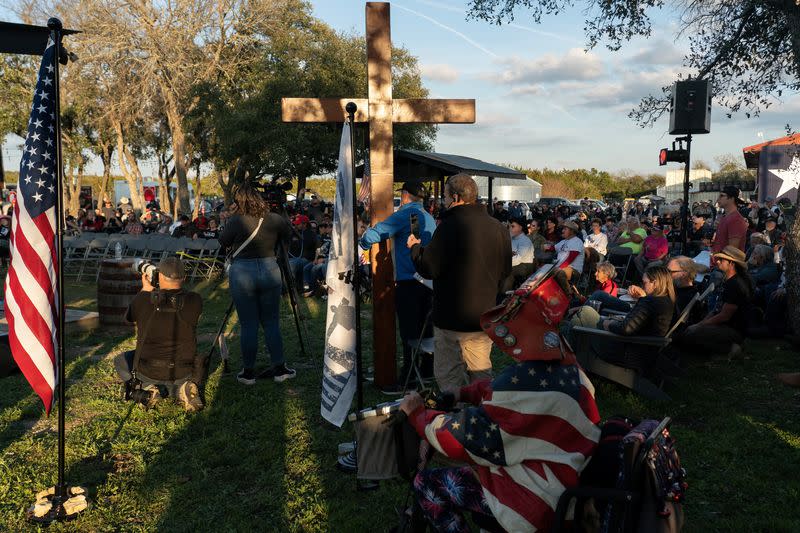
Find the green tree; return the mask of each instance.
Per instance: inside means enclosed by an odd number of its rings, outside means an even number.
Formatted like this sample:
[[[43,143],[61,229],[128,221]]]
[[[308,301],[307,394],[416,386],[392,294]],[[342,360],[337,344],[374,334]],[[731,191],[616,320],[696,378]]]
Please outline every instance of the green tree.
[[[332,172],[336,169],[341,126],[332,124],[286,124],[281,121],[280,99],[287,96],[328,97],[366,97],[366,45],[363,37],[339,34],[323,23],[314,19],[307,11],[297,11],[283,26],[281,31],[269,37],[268,43],[260,51],[262,59],[241,77],[226,84],[205,84],[197,87],[195,93],[198,104],[190,118],[191,130],[199,142],[206,157],[214,162],[219,182],[227,197],[234,185],[247,177],[281,176],[297,179],[298,189],[304,189],[309,177]],[[393,94],[399,98],[423,98],[429,94],[422,84],[417,61],[406,49],[396,48],[393,52]],[[395,127],[395,145],[399,148],[431,149],[437,128],[430,125]],[[356,131],[356,143],[359,154],[363,156],[367,128],[359,126]]]

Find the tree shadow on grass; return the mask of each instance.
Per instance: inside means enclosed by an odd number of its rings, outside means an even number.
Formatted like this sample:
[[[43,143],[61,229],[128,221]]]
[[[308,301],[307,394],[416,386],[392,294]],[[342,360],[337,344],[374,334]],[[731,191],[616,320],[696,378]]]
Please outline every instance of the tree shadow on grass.
[[[54,406],[49,418],[44,418],[44,407],[22,374],[16,374],[3,379],[1,393],[3,409],[12,409],[18,412],[7,422],[4,429],[0,431],[0,454],[10,445],[29,431],[35,428],[37,434],[56,433],[57,427],[58,405]],[[120,331],[108,330],[99,332],[96,330],[91,332],[76,332],[67,334],[65,345],[67,349],[66,357],[67,373],[66,378],[67,414],[65,422],[68,426],[75,421],[70,420],[70,415],[80,412],[80,406],[73,406],[72,399],[78,395],[74,387],[80,388],[81,382],[88,372],[118,344],[130,335],[130,331]],[[103,340],[99,343],[95,342],[98,338]]]
[[[211,529],[228,531],[251,530],[285,530],[287,525],[283,518],[284,494],[279,488],[285,472],[286,428],[284,416],[284,399],[279,383],[260,383],[247,387],[240,384],[231,376],[222,376],[218,370],[206,387],[206,408],[198,414],[182,415],[176,405],[166,416],[191,416],[190,420],[183,429],[162,445],[156,455],[147,459],[147,468],[136,491],[137,497],[145,502],[161,499],[159,516],[156,523],[158,531],[195,531]]]
[[[293,421],[287,417],[287,398],[293,395],[298,382],[310,378],[306,375],[284,383],[260,380],[254,386],[244,386],[236,381],[234,372],[224,375],[217,355],[210,361],[211,369],[205,388],[206,408],[198,414],[182,414],[178,406],[169,406],[165,416],[191,417],[181,430],[160,446],[157,453],[146,459],[147,465],[134,492],[144,508],[152,508],[158,515],[153,525],[158,531],[193,531],[210,529],[225,531],[275,531],[292,529],[286,512],[287,502],[293,496],[285,481],[297,473],[288,468],[287,455],[293,447]],[[216,331],[228,301],[227,291],[216,290],[205,297],[210,307],[204,314],[198,330]],[[287,360],[290,364],[296,362],[299,349],[291,315],[283,312],[282,329]],[[240,365],[238,335],[229,343],[232,353],[231,369]],[[256,363],[263,366],[268,358],[261,354]],[[258,335],[262,344],[263,331]]]

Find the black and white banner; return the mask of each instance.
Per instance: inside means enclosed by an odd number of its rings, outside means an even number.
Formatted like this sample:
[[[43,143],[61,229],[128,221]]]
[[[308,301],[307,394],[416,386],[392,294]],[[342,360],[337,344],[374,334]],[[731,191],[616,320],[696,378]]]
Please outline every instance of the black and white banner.
[[[332,239],[326,274],[326,282],[328,289],[326,331],[321,404],[321,414],[327,420],[340,428],[350,408],[357,384],[356,367],[356,320],[354,303],[356,297],[353,283],[354,243],[352,154],[350,142],[350,126],[345,123],[341,138],[338,167],[336,177],[336,191],[334,207]]]

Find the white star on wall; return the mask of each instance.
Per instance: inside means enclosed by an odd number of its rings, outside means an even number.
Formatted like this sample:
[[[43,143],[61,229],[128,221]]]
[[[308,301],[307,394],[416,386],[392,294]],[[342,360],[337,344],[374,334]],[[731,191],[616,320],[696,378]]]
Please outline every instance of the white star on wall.
[[[795,154],[789,167],[785,169],[769,169],[769,171],[777,176],[782,182],[779,191],[775,196],[778,197],[794,188],[800,187],[800,157]]]

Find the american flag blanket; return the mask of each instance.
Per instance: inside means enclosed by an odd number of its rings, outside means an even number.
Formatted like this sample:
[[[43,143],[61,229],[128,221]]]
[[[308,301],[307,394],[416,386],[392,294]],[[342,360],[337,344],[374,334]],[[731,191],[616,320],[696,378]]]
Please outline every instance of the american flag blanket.
[[[509,365],[496,379],[477,382],[461,389],[461,401],[474,405],[455,413],[444,413],[420,408],[408,418],[419,434],[441,453],[451,458],[472,464],[479,477],[488,504],[495,518],[505,530],[516,532],[550,530],[558,500],[565,488],[576,486],[580,474],[600,439],[599,415],[594,396],[594,387],[577,364],[532,360]]]

